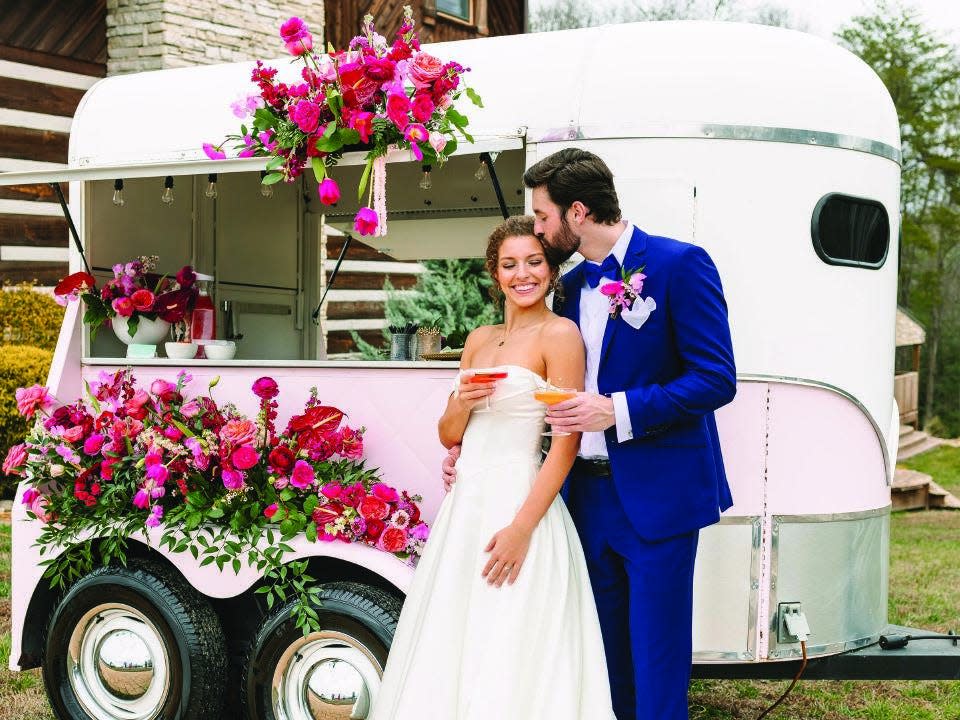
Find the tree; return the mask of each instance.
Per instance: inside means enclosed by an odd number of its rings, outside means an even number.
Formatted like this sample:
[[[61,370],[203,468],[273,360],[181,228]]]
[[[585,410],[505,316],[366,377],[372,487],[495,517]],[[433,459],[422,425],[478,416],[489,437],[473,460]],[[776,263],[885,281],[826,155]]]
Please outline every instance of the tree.
[[[960,274],[960,161],[957,156],[960,151],[960,65],[954,47],[922,25],[915,10],[880,0],[871,14],[857,17],[836,34],[843,44],[869,64],[885,84],[896,107],[901,131],[902,171],[901,205],[902,229],[898,302],[914,311],[927,326],[927,347],[924,355],[923,416],[926,421],[939,414],[951,418],[950,431],[960,432],[957,391],[946,397],[937,388],[938,379],[944,372],[950,381],[947,387],[957,388],[956,367],[960,354],[957,337],[960,332],[960,321],[951,310]]]

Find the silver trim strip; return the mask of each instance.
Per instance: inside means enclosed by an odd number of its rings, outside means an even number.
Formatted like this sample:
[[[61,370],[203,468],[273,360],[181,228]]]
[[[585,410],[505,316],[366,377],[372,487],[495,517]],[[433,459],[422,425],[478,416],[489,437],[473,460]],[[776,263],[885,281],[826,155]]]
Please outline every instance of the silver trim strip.
[[[872,636],[846,641],[808,647],[807,652],[808,658],[817,655],[832,655],[841,653],[875,644],[879,639],[880,633]],[[780,661],[801,658],[802,654],[799,648],[786,647],[771,653],[771,661]]]
[[[527,142],[564,142],[576,140],[630,138],[666,138],[721,139],[799,144],[855,151],[875,155],[899,164],[903,161],[901,151],[892,145],[864,137],[807,129],[763,126],[699,123],[666,123],[627,123],[572,126],[539,130],[528,130]]]
[[[737,382],[771,382],[814,387],[830,391],[843,397],[857,406],[860,411],[868,418],[876,434],[883,453],[886,483],[888,487],[892,485],[893,471],[893,465],[891,461],[890,450],[887,446],[885,437],[878,423],[863,403],[850,393],[840,388],[825,382],[803,378],[783,376],[758,374],[737,374]]]
[[[776,514],[772,516],[775,523],[813,523],[832,522],[853,521],[887,515],[891,513],[892,505],[888,505],[883,507],[861,511],[820,514],[786,515],[778,515]]]

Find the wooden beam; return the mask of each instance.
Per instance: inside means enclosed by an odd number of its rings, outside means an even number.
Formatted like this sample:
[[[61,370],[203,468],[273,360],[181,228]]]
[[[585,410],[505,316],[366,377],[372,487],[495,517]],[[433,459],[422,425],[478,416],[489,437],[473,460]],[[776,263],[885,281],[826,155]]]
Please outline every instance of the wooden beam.
[[[0,76],[0,106],[33,112],[72,117],[85,91],[84,90],[44,84]]]
[[[63,218],[27,215],[0,215],[0,244],[15,245],[56,246],[66,246],[69,239],[67,221]]]
[[[106,64],[80,60],[72,57],[68,57],[0,44],[0,59],[95,77],[106,77]]]
[[[381,318],[385,317],[384,304],[377,302],[333,302],[327,303],[326,314],[327,319],[331,320],[350,319],[366,319]]]
[[[59,163],[66,163],[68,159],[68,149],[69,135],[65,133],[16,127],[6,127],[0,126],[0,157]]]
[[[0,275],[5,281],[15,284],[23,282],[34,282],[38,285],[45,286],[54,286],[69,273],[69,267],[67,263],[23,262],[8,262],[0,261]]]
[[[0,186],[0,199],[8,199],[47,202],[58,202],[57,198],[52,188],[47,184],[32,184],[25,185]],[[69,200],[69,183],[62,183],[61,186],[63,190],[65,198]]]
[[[383,288],[386,275],[374,274],[351,274],[339,273],[333,286],[339,290],[378,290]],[[389,280],[395,289],[408,289],[414,287],[417,282],[417,276],[391,275]],[[327,283],[330,278],[330,273],[327,273]]]

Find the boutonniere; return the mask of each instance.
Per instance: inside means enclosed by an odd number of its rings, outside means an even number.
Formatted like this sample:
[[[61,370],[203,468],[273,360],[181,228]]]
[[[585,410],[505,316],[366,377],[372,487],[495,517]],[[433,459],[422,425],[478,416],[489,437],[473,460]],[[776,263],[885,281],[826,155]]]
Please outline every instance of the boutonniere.
[[[621,270],[622,278],[617,281],[608,282],[600,286],[601,293],[609,297],[609,314],[611,319],[615,319],[624,311],[629,311],[640,296],[646,276],[643,272],[645,265],[631,271]]]

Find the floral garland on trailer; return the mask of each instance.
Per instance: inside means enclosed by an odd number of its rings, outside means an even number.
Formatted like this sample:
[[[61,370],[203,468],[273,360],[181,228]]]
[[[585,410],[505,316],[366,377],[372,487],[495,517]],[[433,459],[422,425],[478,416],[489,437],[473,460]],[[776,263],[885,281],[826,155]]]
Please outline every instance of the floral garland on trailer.
[[[252,385],[261,407],[255,421],[245,417],[232,405],[219,406],[212,397],[213,380],[207,395],[186,400],[182,389],[192,378],[181,370],[175,384],[158,378],[147,391],[137,386],[129,369],[102,375],[87,387],[87,400],[59,406],[46,388],[38,385],[15,392],[19,413],[36,420],[24,443],[9,448],[2,472],[21,476],[27,486],[22,498],[29,516],[45,524],[37,542],[41,555],[56,547],[64,552],[43,562],[52,587],[64,587],[93,569],[94,558],[85,537],[98,537],[101,562],[125,562],[128,537],[151,528],[163,528],[160,544],[175,552],[189,551],[203,566],[215,563],[221,571],[227,564],[238,574],[244,561],[264,573],[265,582],[256,592],[265,594],[268,606],[295,597],[298,626],[316,628],[316,587],[305,560],[284,564],[284,556],[294,549],[287,542],[302,532],[310,542],[364,542],[414,565],[430,532],[420,517],[419,498],[386,485],[363,462],[363,431],[343,424],[344,412],[320,402],[314,388],[302,414],[293,416],[282,433],[276,428],[278,385],[267,376]]]
[[[337,52],[329,45],[327,57],[314,54],[312,34],[301,18],[290,18],[279,31],[288,53],[303,61],[302,83],[291,85],[276,80],[277,70],[258,61],[250,79],[258,86],[259,92],[233,104],[233,113],[242,119],[252,116],[252,127],[243,124],[239,135],[230,135],[220,144],[205,143],[202,150],[212,159],[226,159],[224,146],[232,141],[238,157],[270,156],[262,183],[293,182],[310,163],[318,184],[319,201],[330,206],[340,200],[340,188],[328,172],[339,161],[345,148],[362,144],[370,147],[358,188],[359,202],[367,192],[367,203],[355,216],[354,229],[364,236],[386,234],[386,156],[391,148],[408,149],[417,162],[440,165],[455,151],[457,132],[470,143],[474,140],[466,131],[469,120],[452,105],[464,92],[475,105],[482,107],[481,98],[470,88],[461,85],[462,75],[469,70],[455,61],[445,62],[421,50],[409,5],[404,7],[404,18],[391,46],[375,29],[372,14],[364,17],[363,34],[352,38],[346,51]]]

